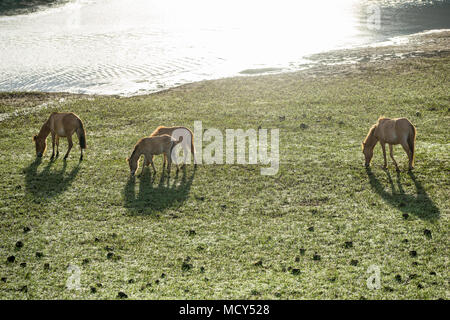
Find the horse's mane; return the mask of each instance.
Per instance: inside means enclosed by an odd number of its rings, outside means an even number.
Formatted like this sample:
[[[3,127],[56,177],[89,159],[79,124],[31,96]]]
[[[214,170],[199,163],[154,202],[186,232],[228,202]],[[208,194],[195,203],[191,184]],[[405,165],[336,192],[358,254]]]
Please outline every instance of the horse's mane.
[[[141,139],[139,139],[137,143],[135,145],[132,153],[130,157],[126,159],[132,159],[135,154],[137,151],[139,145],[143,139],[142,137]]]
[[[370,128],[368,133],[362,145],[363,145],[364,148],[364,146],[367,142],[369,139],[369,138],[373,136],[375,132],[375,130],[377,127],[378,123],[376,124],[375,124]]]
[[[158,126],[152,133],[150,136],[151,137],[157,134],[157,132],[162,128],[166,128],[163,126]]]

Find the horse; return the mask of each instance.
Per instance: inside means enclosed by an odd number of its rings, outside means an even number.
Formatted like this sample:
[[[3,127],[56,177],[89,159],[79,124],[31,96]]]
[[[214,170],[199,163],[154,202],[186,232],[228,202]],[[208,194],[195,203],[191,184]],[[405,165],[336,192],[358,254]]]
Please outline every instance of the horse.
[[[190,150],[194,158],[194,166],[197,167],[197,161],[195,155],[194,141],[194,137],[192,131],[186,127],[180,126],[168,127],[162,126],[158,126],[149,137],[160,136],[166,134],[175,138],[176,139],[181,136],[183,137],[182,147],[184,151],[183,167],[187,162],[187,156]],[[189,141],[190,143],[190,149],[189,146]]]
[[[37,157],[42,157],[46,150],[47,146],[47,137],[51,132],[53,150],[51,158],[52,160],[55,156],[55,143],[57,147],[56,158],[59,154],[59,137],[66,137],[68,141],[68,149],[66,154],[63,159],[66,160],[70,152],[73,145],[72,136],[75,132],[78,137],[81,151],[80,160],[81,162],[83,158],[83,149],[87,149],[86,142],[86,134],[83,123],[79,117],[73,113],[65,113],[53,112],[48,119],[42,126],[39,133],[32,138],[35,143]]]
[[[387,163],[385,145],[387,143],[389,144],[390,156],[398,172],[399,168],[393,156],[393,145],[401,144],[409,159],[409,171],[414,168],[415,149],[416,129],[407,118],[398,118],[392,119],[380,117],[377,122],[370,129],[365,139],[362,143],[362,148],[365,159],[365,166],[368,167],[372,158],[374,148],[378,141],[380,142],[383,152],[384,160],[384,168],[387,168]]]
[[[132,153],[130,157],[125,160],[129,163],[130,171],[131,176],[134,176],[139,166],[139,159],[142,154],[145,156],[144,165],[141,172],[141,175],[143,171],[145,166],[152,165],[153,171],[155,175],[156,171],[153,161],[153,156],[155,155],[164,154],[163,171],[166,163],[166,159],[168,159],[167,169],[169,176],[170,174],[172,159],[171,155],[174,147],[184,139],[181,135],[177,141],[172,136],[164,134],[166,135],[141,138],[136,144]],[[177,173],[179,169],[176,162]]]

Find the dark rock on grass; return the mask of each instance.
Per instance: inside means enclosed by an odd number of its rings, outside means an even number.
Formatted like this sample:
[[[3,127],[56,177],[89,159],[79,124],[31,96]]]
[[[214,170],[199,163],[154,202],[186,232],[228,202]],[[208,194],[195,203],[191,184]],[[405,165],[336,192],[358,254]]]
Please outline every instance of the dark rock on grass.
[[[165,272],[164,274],[163,272],[161,275],[161,278],[165,278],[166,276]]]
[[[24,245],[22,241],[17,241],[15,245],[16,248],[22,248]]]
[[[307,129],[308,127],[309,126],[303,123],[301,123],[300,126],[301,129]]]
[[[301,248],[300,250],[300,254],[303,255],[305,254],[306,250],[307,249]]]
[[[252,291],[251,289],[251,295],[256,296],[258,296],[262,294],[258,291],[253,289]]]
[[[45,255],[41,252],[36,252],[35,256],[38,258],[41,258]]]
[[[106,259],[113,259],[114,257],[115,256],[113,252],[108,252],[106,257],[108,258]]]
[[[14,261],[15,263],[15,256],[10,256],[7,258],[7,262],[13,263]]]
[[[161,281],[157,279],[156,281],[155,279],[155,284],[159,284],[160,282]]]
[[[308,231],[313,232],[314,231],[314,227],[312,226],[308,228]]]
[[[353,260],[355,259],[351,260],[350,265],[355,266],[357,266],[359,262],[358,260]]]
[[[418,289],[423,289],[424,288],[422,284],[418,283],[420,284],[417,285]]]
[[[50,267],[49,263],[45,263],[44,265],[44,269],[47,270],[51,269],[50,268]]]
[[[351,241],[347,241],[344,243],[344,247],[347,248],[352,248],[353,246],[353,242]]]
[[[182,265],[182,267],[181,267],[183,271],[188,271],[193,268],[192,264],[186,263],[188,262],[183,262]]]
[[[410,256],[413,257],[417,257],[417,252],[414,250],[413,250],[409,252]]]
[[[28,292],[28,288],[26,285],[24,286],[20,289],[20,291],[25,293]]]
[[[410,241],[407,239],[402,240],[403,243],[408,243]]]
[[[432,238],[432,234],[430,230],[426,229],[424,230],[424,234],[427,238],[431,239]]]
[[[436,272],[432,271],[428,274],[435,276],[436,276]]]
[[[95,242],[99,242],[100,240],[100,239],[96,237],[94,240]]]
[[[313,260],[316,261],[320,261],[321,260],[321,256],[317,254],[314,254],[313,256]]]
[[[205,268],[203,267],[204,266],[200,267],[200,272],[203,273],[205,272]]]
[[[28,227],[24,227],[23,230],[24,233],[26,233],[32,230]]]
[[[395,278],[396,281],[400,283],[402,280],[401,275],[396,275]]]
[[[189,236],[193,236],[196,235],[196,231],[194,230],[189,230],[188,233]]]
[[[275,297],[280,298],[282,296],[281,293],[277,292],[273,295],[275,295]]]
[[[299,275],[300,273],[300,269],[292,269],[291,272],[293,275]]]
[[[83,258],[82,264],[87,264],[91,261],[90,260],[89,258],[85,258],[84,260]]]
[[[409,214],[405,213],[401,216],[405,219],[405,220],[409,218]]]
[[[130,279],[129,278],[128,283],[131,284],[135,283],[135,280],[134,279]]]
[[[421,117],[421,113],[420,112],[416,112],[416,116],[419,117]]]
[[[125,294],[125,293],[120,291],[120,293],[119,291],[117,297],[123,299],[124,298],[128,298],[127,294]]]
[[[98,291],[97,290],[95,287],[90,287],[90,292],[94,294]]]
[[[24,262],[20,264],[20,267],[24,268],[28,265]]]
[[[300,257],[298,256],[295,257],[295,262],[299,262],[300,261]]]
[[[408,278],[410,280],[417,278],[417,274],[410,274]]]
[[[255,261],[254,266],[261,267],[263,264],[262,260],[260,260],[256,262]]]
[[[1,280],[2,282],[6,283],[7,282],[7,278],[6,277],[2,277]]]

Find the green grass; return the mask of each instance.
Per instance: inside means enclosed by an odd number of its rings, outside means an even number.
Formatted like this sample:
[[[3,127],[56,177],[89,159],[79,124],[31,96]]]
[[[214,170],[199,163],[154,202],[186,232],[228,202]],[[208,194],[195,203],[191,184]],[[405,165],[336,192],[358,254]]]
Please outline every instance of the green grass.
[[[133,299],[405,299],[448,299],[449,161],[449,92],[450,56],[439,57],[403,60],[386,69],[366,68],[362,71],[312,77],[300,73],[236,78],[196,83],[153,95],[124,98],[111,97],[71,98],[40,111],[14,117],[0,123],[1,156],[0,169],[0,278],[0,299],[115,299],[120,290]],[[263,128],[280,130],[280,170],[276,176],[261,176],[259,165],[200,165],[195,171],[192,165],[168,179],[161,179],[161,155],[156,162],[158,173],[152,179],[148,170],[134,181],[130,178],[126,158],[139,138],[149,134],[159,125],[183,125],[193,128],[194,120],[201,120],[204,128]],[[370,171],[365,169],[360,145],[368,130],[381,114],[390,117],[408,117],[417,128],[416,169],[408,174],[406,155],[398,145],[393,151],[402,171],[397,174],[390,161],[388,171],[381,170],[382,159],[381,148],[377,146]],[[83,119],[87,132],[88,148],[82,163],[78,163],[79,151],[77,141],[67,162],[61,157],[50,163],[51,146],[41,162],[36,161],[32,139],[51,111],[73,111]],[[77,265],[81,271],[81,290],[67,290],[68,265]],[[381,272],[381,289],[367,289],[368,267],[378,265]],[[1,97],[4,111],[12,110],[14,93]],[[68,143],[62,138],[61,151],[65,152]],[[13,254],[16,258],[14,263],[6,261]],[[16,241],[22,241],[24,247],[16,248]],[[431,238],[424,234],[424,229],[431,230]]]

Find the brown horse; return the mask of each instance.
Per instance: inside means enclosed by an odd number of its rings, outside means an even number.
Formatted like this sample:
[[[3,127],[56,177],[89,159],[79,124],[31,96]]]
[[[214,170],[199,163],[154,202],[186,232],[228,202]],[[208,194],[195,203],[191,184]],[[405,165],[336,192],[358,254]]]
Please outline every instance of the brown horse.
[[[166,159],[168,160],[167,169],[168,173],[170,174],[171,165],[172,161],[172,151],[175,146],[184,139],[180,135],[179,140],[176,140],[172,137],[168,135],[162,135],[160,136],[148,137],[140,139],[136,144],[132,153],[130,157],[125,160],[129,163],[130,170],[130,174],[134,176],[139,166],[139,159],[142,154],[145,156],[144,165],[141,171],[143,171],[145,166],[152,165],[153,171],[156,174],[156,170],[153,161],[153,156],[155,155],[164,154],[163,169],[164,170]],[[175,162],[177,169],[178,172],[178,166]]]
[[[396,162],[393,156],[393,145],[397,144],[401,144],[409,159],[409,170],[413,169],[414,165],[416,129],[407,118],[403,118],[389,119],[380,117],[375,125],[371,127],[367,136],[362,144],[363,152],[365,156],[365,165],[369,167],[373,154],[373,149],[379,140],[383,151],[384,161],[384,168],[387,168],[387,161],[386,157],[385,144],[388,143],[391,157],[397,170],[399,170]]]
[[[52,137],[52,142],[53,152],[51,158],[52,160],[55,156],[55,143],[57,147],[56,158],[59,154],[59,137],[67,137],[68,141],[68,149],[64,159],[67,159],[73,145],[72,136],[75,132],[79,140],[81,152],[80,161],[83,159],[83,149],[86,149],[86,135],[83,123],[79,117],[73,113],[63,113],[53,112],[48,119],[43,125],[39,133],[32,138],[35,143],[37,157],[42,157],[46,150],[47,145],[46,141],[49,134],[51,133]]]
[[[176,141],[181,135],[183,138],[182,147],[184,151],[183,167],[187,162],[187,156],[190,150],[194,158],[195,167],[197,163],[195,155],[194,141],[194,137],[192,131],[186,127],[180,126],[171,127],[159,126],[153,132],[149,137],[160,136],[166,134],[173,137]]]

